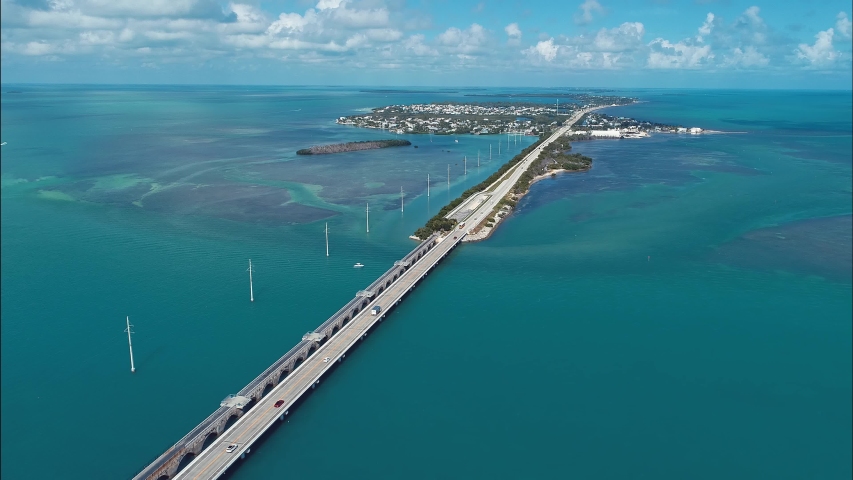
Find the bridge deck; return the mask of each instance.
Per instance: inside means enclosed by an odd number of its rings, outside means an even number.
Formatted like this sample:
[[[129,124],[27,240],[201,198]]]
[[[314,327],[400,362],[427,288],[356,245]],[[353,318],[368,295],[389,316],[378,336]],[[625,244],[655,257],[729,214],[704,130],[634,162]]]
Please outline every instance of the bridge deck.
[[[250,409],[207,448],[201,451],[187,467],[176,475],[174,479],[213,479],[218,477],[243,454],[248,452],[251,446],[277,419],[282,420],[290,407],[309,389],[317,384],[324,373],[379,321],[442,259],[464,239],[467,229],[449,232],[443,239],[434,235],[424,241],[369,286],[367,290],[381,289],[401,268],[408,267],[392,284],[366,305],[361,305],[365,298],[357,297],[351,300],[313,332],[319,335],[354,308],[362,306],[358,313],[324,344]],[[567,131],[585,112],[580,112],[574,116],[561,128],[534,150],[506,176],[498,180],[487,189],[490,193],[473,194],[449,214],[459,221],[466,221],[468,229],[477,225],[486,218],[546,145]],[[136,475],[133,480],[151,480],[162,475],[168,463],[176,461],[178,455],[186,454],[185,446],[195,441],[215,424],[231,414],[236,407],[220,407],[182,439]],[[304,339],[240,391],[239,395],[247,395],[267,380],[270,375],[295,357],[312,342]],[[417,256],[424,246],[434,240],[438,241],[436,245],[421,258]],[[380,305],[383,312],[379,315],[370,315],[370,307]],[[238,448],[229,454],[224,450],[230,443],[238,443]],[[279,400],[285,401],[278,409],[272,405]]]
[[[465,233],[461,231],[456,237],[450,236],[436,246],[386,290],[372,301],[369,306],[378,305],[384,307],[381,315],[371,315],[368,307],[357,315],[282,382],[261,399],[258,403],[217,439],[183,470],[174,479],[213,479],[219,476],[245,452],[249,450],[251,446],[271,425],[285,417],[285,413],[303,394],[314,386],[328,369],[346,354],[348,350],[388,313],[389,309],[398,302],[453,248],[458,245]],[[226,452],[227,446],[235,442],[239,447],[231,453]],[[284,400],[284,404],[277,408],[273,405],[279,400]]]

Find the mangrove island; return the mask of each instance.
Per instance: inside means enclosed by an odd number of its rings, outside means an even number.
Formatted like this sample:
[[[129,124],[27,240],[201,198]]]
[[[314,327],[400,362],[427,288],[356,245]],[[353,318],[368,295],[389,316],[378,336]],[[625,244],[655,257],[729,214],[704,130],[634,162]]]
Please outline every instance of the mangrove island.
[[[307,155],[328,154],[375,149],[402,146],[408,146],[412,143],[407,140],[372,140],[370,141],[360,141],[337,144],[315,146],[305,149],[301,149],[297,151],[297,155]]]

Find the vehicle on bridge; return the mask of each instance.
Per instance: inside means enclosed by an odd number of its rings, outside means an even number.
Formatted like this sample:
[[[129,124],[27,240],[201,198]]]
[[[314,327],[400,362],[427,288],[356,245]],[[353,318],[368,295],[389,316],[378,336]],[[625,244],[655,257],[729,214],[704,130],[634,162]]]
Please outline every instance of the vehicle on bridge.
[[[381,307],[378,305],[377,305],[371,308],[371,315],[376,315],[381,311]]]
[[[325,357],[323,360],[324,363],[328,363],[331,359],[330,357]]]
[[[279,399],[274,405],[275,408],[277,408],[281,407],[284,403],[285,402],[283,399]]]
[[[232,453],[238,446],[239,445],[235,443],[231,443],[226,449],[227,454],[228,453]]]

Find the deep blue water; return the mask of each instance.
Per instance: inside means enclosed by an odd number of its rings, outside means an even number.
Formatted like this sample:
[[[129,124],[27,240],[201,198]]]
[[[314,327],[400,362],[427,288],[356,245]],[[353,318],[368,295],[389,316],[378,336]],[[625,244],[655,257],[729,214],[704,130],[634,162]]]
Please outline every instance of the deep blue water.
[[[458,249],[290,418],[234,472],[232,478],[543,478],[851,478],[851,147],[850,92],[641,91],[615,93],[639,97],[644,103],[607,110],[611,114],[735,133],[694,136],[658,135],[642,140],[576,142],[573,149],[594,158],[593,170],[538,182],[490,240]],[[471,99],[468,89],[438,91],[291,87],[2,86],[2,283],[2,476],[6,478],[128,478],[208,415],[228,393],[234,393],[413,246],[406,237],[448,201],[498,168],[509,156],[486,158],[500,137],[406,137],[419,147],[297,158],[294,150],[321,143],[388,137],[384,133],[335,125],[334,118],[389,104]],[[129,372],[124,316],[135,324],[136,375]],[[255,303],[248,302],[247,262],[255,263]],[[461,158],[475,159],[479,150],[482,163],[463,176]],[[331,257],[325,257],[324,222],[329,222]],[[365,233],[364,205],[371,204],[370,234]],[[513,155],[533,140],[529,137],[509,148]],[[400,213],[399,188],[407,193]]]

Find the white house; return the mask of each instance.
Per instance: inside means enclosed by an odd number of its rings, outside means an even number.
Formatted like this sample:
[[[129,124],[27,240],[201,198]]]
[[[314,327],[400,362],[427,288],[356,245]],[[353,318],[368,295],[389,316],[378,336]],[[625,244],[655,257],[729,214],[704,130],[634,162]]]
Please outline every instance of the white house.
[[[607,130],[593,130],[589,132],[590,136],[597,138],[622,138],[622,133],[618,130],[612,129]]]

